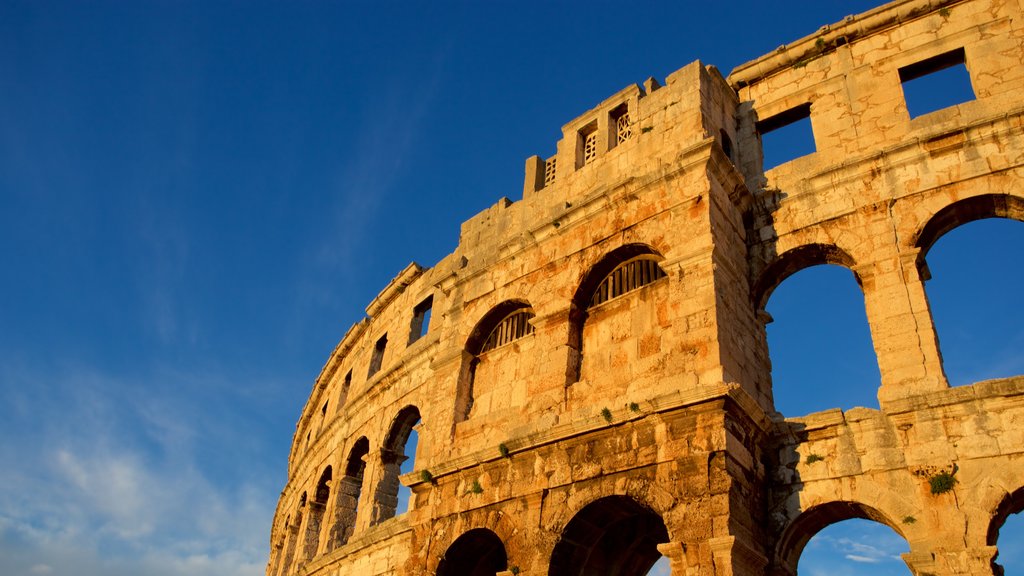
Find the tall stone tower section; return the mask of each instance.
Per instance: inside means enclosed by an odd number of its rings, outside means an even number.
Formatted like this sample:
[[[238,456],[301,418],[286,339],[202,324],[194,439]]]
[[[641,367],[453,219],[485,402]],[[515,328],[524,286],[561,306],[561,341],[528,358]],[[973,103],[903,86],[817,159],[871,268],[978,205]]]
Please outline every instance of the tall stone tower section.
[[[952,388],[947,384],[925,288],[928,249],[946,232],[973,219],[996,217],[1024,220],[1024,14],[1017,0],[901,0],[834,24],[737,68],[728,77],[697,61],[665,78],[627,87],[564,126],[552,156],[527,158],[521,201],[501,200],[462,225],[458,247],[430,269],[412,263],[387,285],[328,358],[297,424],[285,486],[272,524],[268,576],[318,575],[505,576],[643,575],[657,562],[668,562],[675,576],[793,576],[806,541],[824,527],[851,517],[887,524],[909,543],[906,565],[916,575],[998,575],[999,530],[1008,515],[1024,510],[1024,377],[1018,376]],[[795,272],[824,262],[848,267],[860,283],[880,372],[879,409],[830,410],[805,416],[775,411],[764,307],[773,290]],[[906,98],[913,81],[946,70],[961,71],[971,96],[922,112]],[[762,136],[799,121],[810,124],[811,153],[766,167]]]

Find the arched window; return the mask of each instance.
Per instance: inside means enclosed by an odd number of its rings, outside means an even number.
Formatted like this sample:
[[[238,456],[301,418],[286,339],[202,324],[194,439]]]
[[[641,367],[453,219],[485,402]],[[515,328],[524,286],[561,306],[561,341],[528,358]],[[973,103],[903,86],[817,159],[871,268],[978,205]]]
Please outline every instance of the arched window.
[[[356,440],[346,462],[344,474],[340,479],[337,493],[335,499],[335,520],[331,531],[329,550],[346,544],[354,531],[366,464],[365,459],[369,452],[369,440],[364,436]]]
[[[983,195],[955,202],[938,211],[923,227],[917,239],[918,266],[925,281],[929,307],[940,346],[944,371],[951,385],[962,385],[990,379],[1024,374],[1024,361],[1018,351],[1024,346],[1024,338],[1019,315],[1010,313],[1015,309],[1024,277],[1024,270],[1011,255],[1024,241],[1024,199],[1006,195]]]
[[[601,282],[595,290],[588,305],[588,310],[609,300],[619,297],[653,282],[666,276],[665,272],[661,269],[653,255],[644,255],[622,262],[611,271]]]
[[[507,557],[504,545],[498,536],[493,532],[484,528],[477,528],[464,533],[448,547],[438,566],[436,576],[492,576],[496,573],[507,570]]]
[[[485,413],[510,407],[510,386],[503,385],[522,381],[519,371],[529,369],[521,361],[521,348],[512,344],[519,343],[535,331],[531,321],[535,314],[528,303],[518,300],[510,300],[501,303],[489,312],[479,321],[467,340],[455,403],[455,421],[459,422],[468,419],[475,406],[483,403]],[[500,387],[502,394],[495,394]]]
[[[894,528],[894,523],[877,510],[869,506],[855,502],[839,501],[815,506],[805,511],[790,524],[779,541],[776,560],[787,573],[807,574],[843,572],[858,573],[855,568],[869,563],[871,574],[910,574],[908,567],[900,558],[901,554],[909,551],[909,546],[901,533]]]
[[[878,407],[877,395],[881,376],[868,322],[860,280],[853,271],[853,258],[834,246],[811,244],[786,252],[764,272],[755,287],[754,300],[761,308],[760,317],[766,321],[764,337],[770,359],[773,398],[776,410],[789,417],[800,416],[830,408]]]
[[[651,247],[641,244],[628,244],[610,252],[597,261],[583,277],[572,300],[569,316],[567,385],[588,382],[586,386],[576,386],[571,394],[595,402],[618,401],[631,383],[642,387],[642,377],[656,369],[653,365],[660,352],[660,337],[668,320],[667,316],[658,317],[659,300],[666,294],[651,286],[652,293],[640,290],[668,277],[659,263],[661,258]],[[609,375],[615,375],[617,388],[610,386]]]
[[[322,522],[329,498],[332,470],[329,465],[322,474],[317,484],[313,499],[309,504],[309,519],[307,523],[305,539],[305,556],[307,560],[311,559],[316,555],[320,539]]]
[[[395,419],[387,435],[381,451],[381,458],[383,465],[383,474],[376,491],[374,518],[375,524],[409,510],[409,500],[411,495],[408,489],[400,484],[399,477],[402,473],[411,472],[418,438],[415,428],[420,423],[420,415],[416,406],[407,406],[401,410]]]
[[[592,502],[577,513],[566,526],[552,553],[548,574],[552,576],[588,576],[592,574],[614,574],[643,576],[663,557],[657,548],[658,544],[667,543],[669,538],[666,526],[659,515],[627,496],[610,496]]]

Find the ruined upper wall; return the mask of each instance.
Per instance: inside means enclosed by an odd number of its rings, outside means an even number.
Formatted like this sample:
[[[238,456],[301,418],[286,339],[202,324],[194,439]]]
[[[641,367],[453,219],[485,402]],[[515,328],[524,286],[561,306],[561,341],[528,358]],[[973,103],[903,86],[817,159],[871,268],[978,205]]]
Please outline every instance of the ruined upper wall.
[[[774,52],[735,68],[728,79],[746,106],[739,120],[746,144],[739,166],[753,188],[777,188],[797,192],[810,175],[837,164],[849,164],[867,156],[885,153],[996,117],[1020,106],[1019,90],[1024,74],[1020,66],[1021,38],[1020,5],[1015,1],[994,0],[982,2],[907,0],[894,2],[823,28],[816,33],[779,48]],[[931,113],[911,118],[903,88],[903,80],[918,77],[958,62],[965,64],[975,98]],[[815,152],[761,174],[760,133],[775,120],[796,112],[808,107]]]

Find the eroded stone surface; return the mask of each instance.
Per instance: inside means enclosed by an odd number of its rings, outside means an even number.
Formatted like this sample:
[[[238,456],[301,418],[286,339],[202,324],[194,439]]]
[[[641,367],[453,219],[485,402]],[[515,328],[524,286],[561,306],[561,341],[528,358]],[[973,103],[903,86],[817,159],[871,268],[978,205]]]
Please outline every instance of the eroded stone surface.
[[[456,251],[428,270],[411,264],[367,308],[368,318],[350,329],[324,367],[297,426],[284,490],[274,519],[267,575],[452,574],[474,564],[502,574],[567,575],[589,558],[630,571],[663,553],[676,575],[793,574],[803,546],[821,527],[859,516],[887,523],[911,544],[905,560],[915,575],[993,574],[994,532],[1008,513],[1024,508],[1024,377],[948,388],[925,292],[924,255],[941,234],[967,221],[992,216],[1024,219],[1024,100],[1024,20],[1019,2],[994,0],[932,1],[898,1],[830,26],[723,76],[697,61],[666,78],[626,88],[565,126],[554,158],[528,158],[522,201],[503,200],[464,223]],[[774,412],[763,307],[773,289],[795,271],[820,263],[846,265],[860,281],[881,375],[880,409],[833,410],[786,420]],[[932,58],[958,58],[966,62],[976,99],[910,119],[899,75]],[[817,151],[764,172],[760,135],[781,114],[809,114]],[[414,415],[421,416],[414,472],[399,479],[413,490],[412,510],[394,518],[395,472]],[[614,549],[625,533],[653,539],[630,552]],[[935,493],[931,481],[946,474],[956,478],[951,490]],[[430,305],[429,329],[420,337],[416,319]],[[506,320],[517,313],[530,328]]]

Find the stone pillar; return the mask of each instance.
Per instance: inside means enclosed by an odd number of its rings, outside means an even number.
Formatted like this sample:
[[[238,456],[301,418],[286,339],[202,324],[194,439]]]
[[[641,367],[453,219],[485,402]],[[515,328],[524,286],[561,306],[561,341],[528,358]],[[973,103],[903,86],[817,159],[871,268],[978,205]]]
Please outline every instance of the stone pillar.
[[[759,552],[743,540],[735,536],[724,536],[708,540],[711,551],[715,576],[762,576],[768,563],[766,558]]]
[[[389,449],[382,449],[380,453],[380,467],[382,471],[381,478],[377,486],[373,505],[372,524],[376,524],[395,516],[398,502],[399,478],[401,464],[408,458],[403,454],[399,454]]]
[[[888,401],[946,388],[948,385],[942,368],[937,339],[921,277],[916,264],[918,253],[916,249],[880,258],[874,262],[857,266],[854,271],[861,280],[865,298],[865,308],[883,384],[878,393],[880,403],[883,408]]]
[[[545,171],[545,161],[538,156],[534,155],[526,159],[525,168],[525,174],[523,192],[523,200],[527,199],[535,192],[540,190],[544,187]]]

